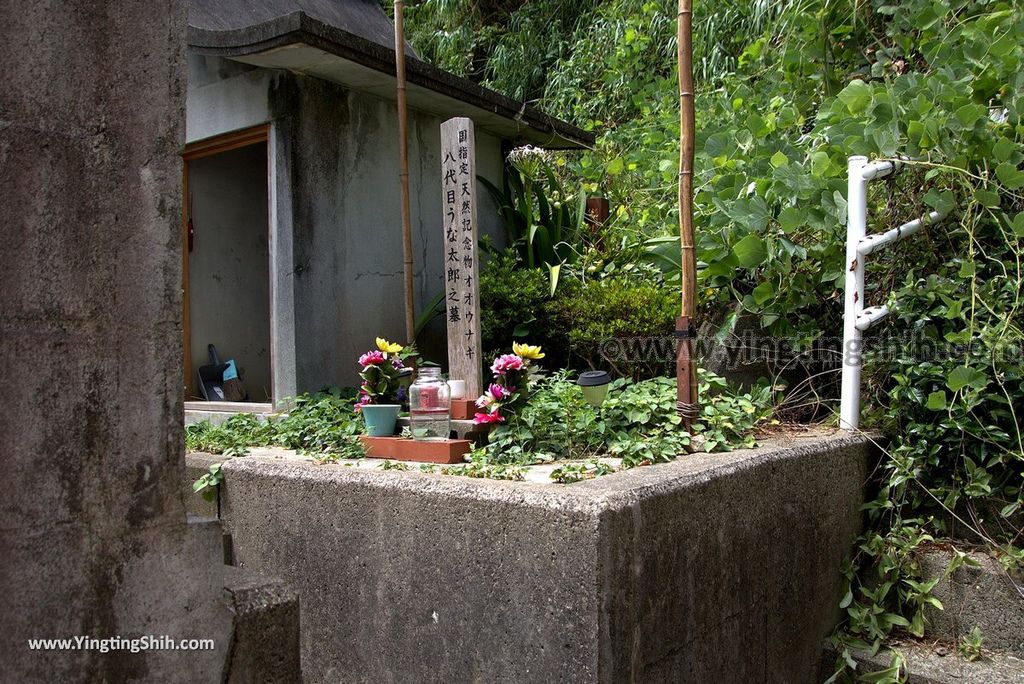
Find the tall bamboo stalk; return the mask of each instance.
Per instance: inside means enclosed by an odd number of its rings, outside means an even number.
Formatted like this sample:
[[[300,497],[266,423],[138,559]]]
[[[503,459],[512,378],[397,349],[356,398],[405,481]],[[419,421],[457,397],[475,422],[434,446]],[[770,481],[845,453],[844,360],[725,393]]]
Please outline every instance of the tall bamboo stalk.
[[[676,361],[678,410],[686,429],[690,430],[698,412],[696,367],[693,362],[695,301],[696,293],[696,261],[694,243],[693,208],[693,175],[695,124],[692,58],[692,0],[678,0],[677,49],[680,115],[680,143],[678,199],[679,205],[681,261],[681,316],[677,320],[676,332],[678,344]]]
[[[415,326],[411,218],[409,192],[408,137],[406,91],[405,42],[404,34],[403,0],[394,0],[395,49],[399,143],[399,160],[400,200],[402,224],[402,240],[404,264],[405,316],[407,342],[411,343],[415,341]]]

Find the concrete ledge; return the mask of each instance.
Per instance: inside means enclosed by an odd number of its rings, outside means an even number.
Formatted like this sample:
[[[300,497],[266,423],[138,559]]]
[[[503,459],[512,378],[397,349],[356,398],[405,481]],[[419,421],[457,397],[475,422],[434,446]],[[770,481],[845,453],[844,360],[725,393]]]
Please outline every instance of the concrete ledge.
[[[954,644],[938,646],[934,643],[908,642],[895,646],[905,661],[906,684],[1020,684],[1024,679],[1024,661],[1009,655],[998,653],[988,653],[977,661],[968,661],[959,655]],[[850,654],[857,663],[857,672],[862,675],[887,669],[891,666],[893,654],[892,649],[884,648],[874,655],[865,651],[854,651]],[[837,654],[831,644],[825,644],[821,681],[831,675]]]
[[[716,455],[685,456],[674,463],[636,469],[573,485],[503,482],[410,472],[370,470],[257,457],[233,459],[224,464],[220,511],[239,566],[282,578],[301,596],[302,669],[306,681],[726,681],[815,681],[823,640],[838,618],[839,567],[861,525],[862,486],[876,455],[866,438],[821,433],[773,441],[760,449]]]
[[[197,408],[196,409],[186,408],[184,414],[184,423],[186,426],[195,424],[200,422],[207,421],[216,426],[222,425],[235,416],[242,414],[251,414],[259,420],[265,421],[271,418],[280,418],[286,415],[285,413],[276,413],[265,411],[243,410],[217,410],[205,407],[201,409]],[[195,402],[201,404],[204,402]]]

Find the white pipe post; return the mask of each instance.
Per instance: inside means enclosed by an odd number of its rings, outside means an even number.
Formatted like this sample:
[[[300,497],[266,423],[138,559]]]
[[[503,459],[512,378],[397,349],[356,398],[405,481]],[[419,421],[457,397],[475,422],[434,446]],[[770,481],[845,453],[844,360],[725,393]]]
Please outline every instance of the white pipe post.
[[[841,385],[840,428],[847,430],[856,430],[859,426],[860,402],[860,384],[862,357],[862,333],[857,327],[857,318],[864,308],[864,264],[858,248],[867,231],[867,183],[862,172],[868,161],[866,156],[853,156],[848,159],[848,212],[846,258],[844,265],[845,281],[844,328],[842,356],[843,360]]]
[[[945,214],[938,211],[933,211],[926,215],[883,233],[866,237],[858,248],[858,253],[863,257],[891,244],[914,234],[927,225],[931,225],[945,218]]]
[[[866,331],[883,319],[889,314],[888,306],[882,305],[864,309],[858,316],[856,322],[856,328],[860,331]]]

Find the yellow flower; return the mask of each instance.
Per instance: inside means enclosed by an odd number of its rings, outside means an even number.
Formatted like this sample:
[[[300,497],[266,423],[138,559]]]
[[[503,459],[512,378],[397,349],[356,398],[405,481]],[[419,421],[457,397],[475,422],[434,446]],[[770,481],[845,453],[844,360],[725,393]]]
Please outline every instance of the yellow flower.
[[[376,337],[376,344],[379,351],[386,353],[399,353],[403,350],[403,346],[396,343],[392,343],[381,337]]]
[[[514,342],[512,348],[514,353],[525,360],[538,360],[544,358],[545,354],[541,350],[541,346],[532,346],[525,343],[518,343]]]

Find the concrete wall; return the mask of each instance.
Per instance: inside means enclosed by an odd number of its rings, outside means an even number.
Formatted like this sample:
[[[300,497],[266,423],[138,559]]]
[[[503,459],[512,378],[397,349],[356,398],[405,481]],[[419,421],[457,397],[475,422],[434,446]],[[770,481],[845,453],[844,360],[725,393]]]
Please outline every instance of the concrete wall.
[[[403,264],[398,178],[397,116],[394,104],[316,79],[298,77],[295,84],[297,88],[293,207],[295,232],[297,377],[299,389],[313,390],[325,384],[358,384],[357,357],[372,345],[376,335],[404,341]],[[409,131],[410,186],[416,297],[418,309],[442,289],[443,246],[440,171],[440,119],[413,113]],[[483,176],[501,179],[500,141],[486,135],[478,135],[478,163]],[[489,206],[481,211],[482,235],[498,233],[497,213]]]
[[[188,166],[195,248],[189,256],[191,345],[193,364],[196,368],[208,362],[207,344],[216,344],[222,362],[233,358],[244,373],[243,378],[252,400],[261,402],[269,400],[271,389],[270,284],[267,144],[257,144],[190,161]]]
[[[226,133],[251,127],[269,122],[273,117],[268,96],[276,81],[287,77],[286,72],[262,69],[230,60],[189,53],[187,59],[188,79],[187,84],[186,141],[190,143]]]
[[[274,268],[293,290],[284,297],[281,287],[272,287],[275,354],[292,353],[294,370],[275,368],[275,375],[284,374],[298,391],[315,390],[325,385],[353,385],[358,383],[356,358],[372,344],[375,336],[404,339],[401,225],[398,191],[397,110],[393,103],[322,80],[274,70],[254,69],[225,60],[194,55],[189,57],[188,140],[194,140],[273,121],[279,150],[271,171],[279,177],[277,233],[288,253],[272,249]],[[441,290],[443,260],[441,235],[440,160],[440,119],[410,111],[409,157],[417,312]],[[477,131],[479,173],[499,184],[503,168],[500,139]],[[501,221],[489,196],[481,187],[481,233],[503,243]],[[422,341],[424,350],[438,361],[445,361],[444,325],[433,325]],[[280,211],[281,201],[291,201],[289,212]]]
[[[7,400],[0,416],[0,666],[6,681],[217,681],[224,662],[232,618],[219,598],[223,587],[219,526],[187,525],[183,502],[180,151],[183,141],[185,10],[183,2],[136,3],[98,0],[80,3],[0,3],[0,58],[5,83],[0,92],[0,216],[4,234],[0,262],[4,283],[0,291],[0,371]],[[219,650],[198,652],[164,651],[102,653],[97,650],[35,652],[28,649],[27,638],[139,636],[145,634],[214,638]]]
[[[684,457],[672,464],[637,469],[570,486],[484,481],[411,472],[373,471],[257,457],[233,459],[224,464],[220,511],[233,539],[234,558],[241,567],[282,577],[298,591],[303,607],[301,618],[303,672],[310,682],[504,681],[515,682],[815,682],[822,643],[839,614],[840,564],[860,528],[862,487],[874,455],[867,439],[839,435],[778,441],[756,450]]]

